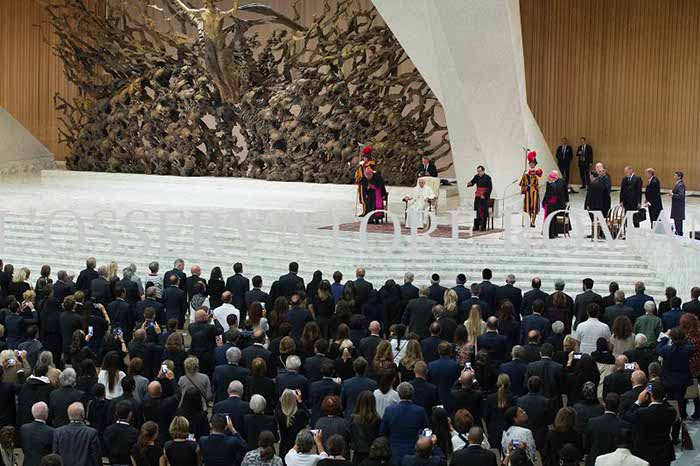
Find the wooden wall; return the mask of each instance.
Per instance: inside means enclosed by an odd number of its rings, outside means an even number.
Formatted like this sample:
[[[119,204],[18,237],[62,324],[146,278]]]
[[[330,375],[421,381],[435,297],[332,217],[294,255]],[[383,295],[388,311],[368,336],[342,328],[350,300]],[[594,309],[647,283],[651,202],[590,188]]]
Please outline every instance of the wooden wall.
[[[619,184],[625,165],[632,164],[640,174],[646,166],[655,168],[665,188],[671,187],[673,170],[684,170],[688,188],[700,190],[700,157],[697,152],[700,140],[700,0],[520,0],[529,104],[550,146],[554,151],[564,135],[576,146],[580,136],[585,135],[594,148],[594,158],[608,166],[614,184]],[[578,168],[572,166],[572,171],[578,181]]]

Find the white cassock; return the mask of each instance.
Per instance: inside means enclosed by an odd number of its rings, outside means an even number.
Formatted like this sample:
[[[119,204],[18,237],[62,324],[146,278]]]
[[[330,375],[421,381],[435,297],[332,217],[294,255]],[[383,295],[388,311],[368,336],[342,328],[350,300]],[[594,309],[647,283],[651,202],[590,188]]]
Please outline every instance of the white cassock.
[[[408,202],[407,219],[407,227],[412,228],[423,228],[428,222],[428,211],[429,207],[428,200],[435,199],[435,195],[432,189],[426,185],[422,188],[419,186],[415,186]]]

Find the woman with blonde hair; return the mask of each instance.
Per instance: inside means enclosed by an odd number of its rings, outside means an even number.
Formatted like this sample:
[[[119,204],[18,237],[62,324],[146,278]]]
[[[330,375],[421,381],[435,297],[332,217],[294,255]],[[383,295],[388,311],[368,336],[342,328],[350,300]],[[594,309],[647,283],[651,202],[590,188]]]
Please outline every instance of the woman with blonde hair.
[[[14,295],[17,301],[22,301],[24,293],[32,288],[28,281],[30,275],[30,271],[27,267],[23,267],[15,272],[12,283],[10,285],[9,294]]]
[[[401,381],[404,382],[409,382],[415,378],[414,370],[417,362],[424,361],[420,342],[412,339],[407,342],[405,355],[399,363],[398,367]]]
[[[309,425],[310,415],[301,403],[301,395],[294,390],[289,389],[285,389],[280,398],[275,414],[280,433],[279,451],[284,456],[294,446],[297,434]]]
[[[393,351],[389,342],[383,339],[376,348],[375,356],[373,362],[373,372],[375,380],[380,380],[381,378],[386,376],[396,378],[398,371],[397,367],[394,361]]]
[[[501,443],[501,436],[503,431],[505,410],[514,405],[514,398],[511,393],[510,386],[510,377],[506,374],[500,374],[497,379],[496,388],[496,392],[491,394],[487,397],[483,415],[487,428],[487,434],[491,442],[496,445]]]
[[[451,318],[453,318],[457,315],[458,307],[458,295],[454,290],[450,289],[446,289],[444,296],[444,307],[446,311],[446,315]]]
[[[118,265],[116,261],[112,260],[107,267],[107,273],[106,277],[109,281],[110,291],[111,295],[110,300],[116,296],[115,291],[116,286],[120,279],[118,275],[119,271]]]
[[[185,375],[178,380],[178,386],[180,389],[180,393],[184,394],[188,388],[195,388],[198,392],[202,401],[203,410],[207,411],[209,402],[213,399],[211,384],[208,376],[199,372],[199,359],[195,356],[189,356],[184,362]]]
[[[481,308],[477,303],[471,306],[468,318],[464,323],[464,325],[468,332],[468,342],[471,343],[476,344],[477,338],[480,334],[481,335],[486,332],[486,323],[482,320],[481,313]]]
[[[185,417],[181,416],[176,416],[171,423],[169,428],[169,432],[173,440],[166,442],[163,449],[163,455],[160,460],[160,466],[186,466],[201,465],[201,459],[199,447],[196,440],[189,440],[189,423]]]

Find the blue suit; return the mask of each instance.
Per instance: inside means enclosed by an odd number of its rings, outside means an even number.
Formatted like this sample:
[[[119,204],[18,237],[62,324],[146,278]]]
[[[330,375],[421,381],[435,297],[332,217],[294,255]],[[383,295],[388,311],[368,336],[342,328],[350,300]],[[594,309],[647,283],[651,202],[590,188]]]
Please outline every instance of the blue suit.
[[[489,331],[477,337],[477,347],[481,350],[486,350],[488,353],[490,362],[494,367],[498,367],[503,362],[508,359],[508,354],[511,349],[509,340],[507,336],[498,334],[497,332]]]
[[[634,317],[635,319],[645,314],[644,305],[648,300],[654,302],[654,298],[641,292],[629,297],[625,301],[625,305],[633,308],[634,312]]]
[[[524,317],[521,323],[521,331],[520,342],[522,346],[528,343],[527,335],[532,330],[537,330],[540,335],[541,341],[543,341],[548,337],[551,330],[551,324],[548,319],[538,314],[533,313]]]
[[[415,444],[418,438],[420,431],[428,426],[428,420],[425,410],[421,407],[409,401],[402,401],[397,404],[387,407],[383,416],[380,428],[380,434],[388,437],[390,444],[392,455],[392,463],[396,465],[400,464],[402,457],[415,453]]]
[[[525,387],[526,383],[525,379],[525,375],[527,371],[527,363],[520,359],[514,359],[512,361],[502,364],[499,372],[509,376],[511,384],[511,392],[514,397],[522,396],[525,392]]]
[[[200,437],[198,441],[201,454],[203,460],[207,466],[226,466],[232,464],[239,464],[248,448],[246,441],[241,436],[237,431],[234,435],[224,435],[212,433],[211,435]]]
[[[461,373],[462,367],[453,359],[444,356],[432,362],[428,366],[428,377],[429,381],[438,387],[439,398],[441,403],[449,414],[452,414],[454,410],[454,400],[450,393],[452,386],[458,379]]]
[[[372,392],[378,388],[378,384],[376,381],[365,376],[356,375],[356,376],[346,380],[343,382],[341,392],[341,398],[343,405],[345,408],[345,418],[348,420],[353,413],[356,401],[360,393],[364,391],[370,391]]]
[[[681,317],[682,317],[683,313],[680,309],[672,309],[664,313],[661,318],[663,325],[664,330],[666,331],[679,326]]]

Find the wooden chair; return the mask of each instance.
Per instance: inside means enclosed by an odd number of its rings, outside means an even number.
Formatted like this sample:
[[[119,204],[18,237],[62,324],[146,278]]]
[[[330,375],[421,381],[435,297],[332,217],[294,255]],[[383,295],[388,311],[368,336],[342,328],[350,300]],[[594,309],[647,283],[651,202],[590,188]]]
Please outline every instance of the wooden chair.
[[[556,218],[553,220],[557,222],[557,237],[560,233],[561,230],[562,234],[566,237],[570,237],[571,226],[570,215],[570,207],[571,206],[567,205],[563,214],[557,214]]]
[[[623,224],[625,216],[625,210],[622,206],[618,205],[610,209],[607,220],[607,224],[611,234],[615,238],[621,232],[623,228]]]

